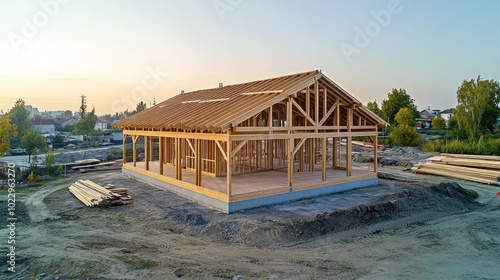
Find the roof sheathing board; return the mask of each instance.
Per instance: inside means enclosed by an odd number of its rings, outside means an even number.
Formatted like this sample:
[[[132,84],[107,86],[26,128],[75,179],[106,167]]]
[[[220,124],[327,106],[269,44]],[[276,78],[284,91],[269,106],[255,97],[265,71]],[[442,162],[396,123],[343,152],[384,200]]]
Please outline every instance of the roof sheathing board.
[[[321,73],[316,70],[312,71],[264,80],[256,81],[210,89],[195,91],[177,95],[155,106],[116,123],[115,127],[126,128],[140,128],[206,130],[218,131],[230,129],[232,127],[276,103],[281,101],[322,79],[322,83],[327,85],[329,92],[333,90],[345,100],[359,104],[361,103]],[[369,111],[365,113],[366,108],[361,110],[376,122],[380,122],[380,118]],[[246,93],[257,93],[264,92],[259,94],[242,95]],[[202,102],[207,100],[211,102]]]

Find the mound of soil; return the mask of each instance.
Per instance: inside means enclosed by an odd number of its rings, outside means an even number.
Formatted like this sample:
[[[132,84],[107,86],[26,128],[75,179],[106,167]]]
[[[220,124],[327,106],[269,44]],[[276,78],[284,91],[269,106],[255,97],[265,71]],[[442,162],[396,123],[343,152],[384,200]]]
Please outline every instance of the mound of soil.
[[[471,193],[456,183],[441,183],[441,184],[429,187],[406,188],[403,192],[386,196],[371,204],[358,206],[352,209],[326,212],[308,220],[301,219],[271,220],[252,220],[244,218],[238,214],[230,215],[221,219],[211,221],[200,213],[195,216],[191,213],[178,211],[168,215],[186,229],[218,241],[242,243],[249,246],[260,247],[272,247],[288,245],[316,238],[326,234],[342,232],[356,229],[357,235],[375,234],[385,231],[445,216],[474,210],[477,205]],[[359,230],[366,227],[367,231]]]
[[[116,146],[117,147],[111,147],[107,149],[94,149],[79,151],[69,151],[61,153],[55,155],[55,163],[68,163],[73,162],[77,160],[80,160],[92,158],[98,159],[102,161],[105,161],[110,153],[114,151],[122,151],[121,145],[120,147]]]

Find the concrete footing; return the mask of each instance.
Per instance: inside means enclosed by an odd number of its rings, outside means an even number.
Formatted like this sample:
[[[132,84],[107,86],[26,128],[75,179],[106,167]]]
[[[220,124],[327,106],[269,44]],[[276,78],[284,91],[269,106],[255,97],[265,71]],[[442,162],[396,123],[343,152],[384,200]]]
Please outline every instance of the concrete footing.
[[[378,185],[378,178],[376,177],[357,180],[353,181],[343,182],[336,184],[295,191],[291,192],[271,195],[243,200],[229,202],[220,200],[167,182],[124,168],[122,172],[136,178],[157,186],[163,189],[168,190],[193,201],[203,205],[229,214],[242,210],[254,208],[261,206],[266,206],[280,204],[303,199],[316,197],[333,193],[346,191],[359,188]]]

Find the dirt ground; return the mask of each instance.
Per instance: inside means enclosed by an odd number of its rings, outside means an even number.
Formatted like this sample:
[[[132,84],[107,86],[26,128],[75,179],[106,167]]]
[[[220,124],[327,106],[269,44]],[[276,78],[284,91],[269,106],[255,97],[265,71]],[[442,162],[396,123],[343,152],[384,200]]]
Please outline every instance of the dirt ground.
[[[379,186],[269,207],[262,207],[228,215],[211,210],[162,189],[131,178],[117,171],[103,173],[75,174],[29,187],[18,186],[16,212],[18,219],[16,230],[16,273],[6,271],[6,256],[0,279],[348,279],[500,279],[500,197],[495,197],[498,187],[438,177],[415,174],[403,171],[405,167],[389,161],[387,166],[380,166],[381,178]],[[134,198],[134,204],[105,209],[87,208],[67,191],[68,186],[79,178],[87,178],[99,183],[112,183],[119,187],[126,187]],[[0,236],[8,237],[8,228],[1,227]],[[468,189],[477,192],[479,197],[475,200]],[[7,217],[5,212],[0,218],[5,221]],[[6,240],[1,246],[6,249]]]

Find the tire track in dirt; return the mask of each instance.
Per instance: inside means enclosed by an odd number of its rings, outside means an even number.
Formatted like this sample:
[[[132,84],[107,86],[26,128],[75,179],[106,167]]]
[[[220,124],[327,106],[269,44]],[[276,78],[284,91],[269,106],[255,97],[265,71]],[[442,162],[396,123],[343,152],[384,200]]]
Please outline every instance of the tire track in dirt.
[[[38,223],[36,222],[41,222],[47,219],[55,219],[60,217],[52,214],[44,201],[45,198],[51,194],[63,188],[63,185],[56,185],[54,186],[46,186],[39,190],[27,196],[24,202],[28,210],[28,214],[30,218],[31,222]]]

